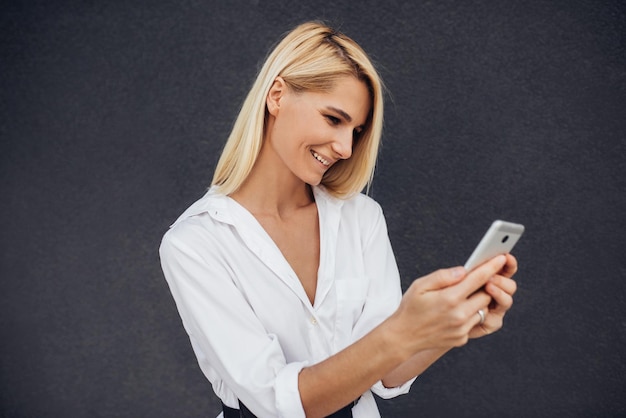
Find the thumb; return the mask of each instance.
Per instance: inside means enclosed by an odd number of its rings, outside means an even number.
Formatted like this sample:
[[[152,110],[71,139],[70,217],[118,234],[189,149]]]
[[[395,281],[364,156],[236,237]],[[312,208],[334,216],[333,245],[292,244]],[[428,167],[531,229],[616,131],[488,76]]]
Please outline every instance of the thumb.
[[[438,270],[420,279],[420,285],[426,291],[440,290],[454,285],[460,282],[465,277],[466,273],[465,269],[459,266],[451,268]]]

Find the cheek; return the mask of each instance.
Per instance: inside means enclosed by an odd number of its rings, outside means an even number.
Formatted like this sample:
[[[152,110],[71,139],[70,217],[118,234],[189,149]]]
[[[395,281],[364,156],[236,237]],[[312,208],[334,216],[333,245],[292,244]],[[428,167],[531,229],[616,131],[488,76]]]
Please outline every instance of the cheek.
[[[276,147],[282,147],[286,145],[289,138],[289,132],[291,131],[291,127],[288,122],[285,118],[277,118],[271,126],[271,128],[268,132],[269,138],[272,144]]]
[[[291,148],[298,147],[308,144],[311,140],[319,135],[319,127],[314,126],[311,121],[303,118],[294,117],[290,118],[284,118],[278,121],[274,126],[273,133],[275,145],[278,145]]]
[[[297,127],[292,123],[293,121],[278,120],[274,123],[270,132],[269,132],[269,144],[273,150],[274,154],[280,158],[286,166],[291,166],[294,162],[302,160],[297,156],[301,154],[300,147],[300,137],[298,134]]]

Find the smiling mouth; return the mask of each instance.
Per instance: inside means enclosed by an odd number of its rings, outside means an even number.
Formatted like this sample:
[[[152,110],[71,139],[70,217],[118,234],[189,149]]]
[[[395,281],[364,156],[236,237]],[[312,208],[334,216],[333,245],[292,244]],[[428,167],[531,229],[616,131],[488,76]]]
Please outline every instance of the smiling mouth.
[[[315,159],[316,159],[320,162],[325,166],[328,167],[330,166],[330,162],[325,159],[315,152],[316,151],[311,151],[311,153]]]

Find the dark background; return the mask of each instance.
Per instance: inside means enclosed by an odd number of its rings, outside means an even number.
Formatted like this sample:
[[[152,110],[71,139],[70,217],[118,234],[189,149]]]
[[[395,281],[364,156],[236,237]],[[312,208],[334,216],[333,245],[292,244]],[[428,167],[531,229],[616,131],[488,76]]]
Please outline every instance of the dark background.
[[[3,1],[0,20],[0,412],[8,417],[215,417],[219,405],[196,363],[160,269],[157,250],[166,227],[205,190],[233,120],[263,58],[282,33],[306,19],[324,18],[357,40],[377,62],[388,89],[384,143],[371,195],[383,205],[405,288],[415,278],[441,267],[462,264],[493,218],[525,223],[527,232],[514,251],[520,262],[517,299],[502,331],[453,351],[418,379],[409,395],[380,403],[384,417],[443,416],[626,416],[626,214],[626,7],[623,1],[357,1],[311,2],[240,0],[227,2],[185,1]]]

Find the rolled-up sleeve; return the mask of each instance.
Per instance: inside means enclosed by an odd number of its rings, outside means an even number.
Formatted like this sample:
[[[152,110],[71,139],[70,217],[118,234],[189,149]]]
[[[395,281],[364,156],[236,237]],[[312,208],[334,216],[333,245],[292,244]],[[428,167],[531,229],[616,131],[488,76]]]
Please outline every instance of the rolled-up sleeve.
[[[404,394],[408,393],[410,389],[413,382],[415,381],[417,377],[414,377],[402,385],[397,387],[389,388],[385,387],[380,381],[371,387],[372,392],[384,399],[388,399]]]
[[[295,362],[286,365],[277,375],[276,380],[276,408],[279,412],[279,417],[305,417],[305,413],[302,405],[298,387],[298,376],[302,369],[309,364],[306,362]]]

